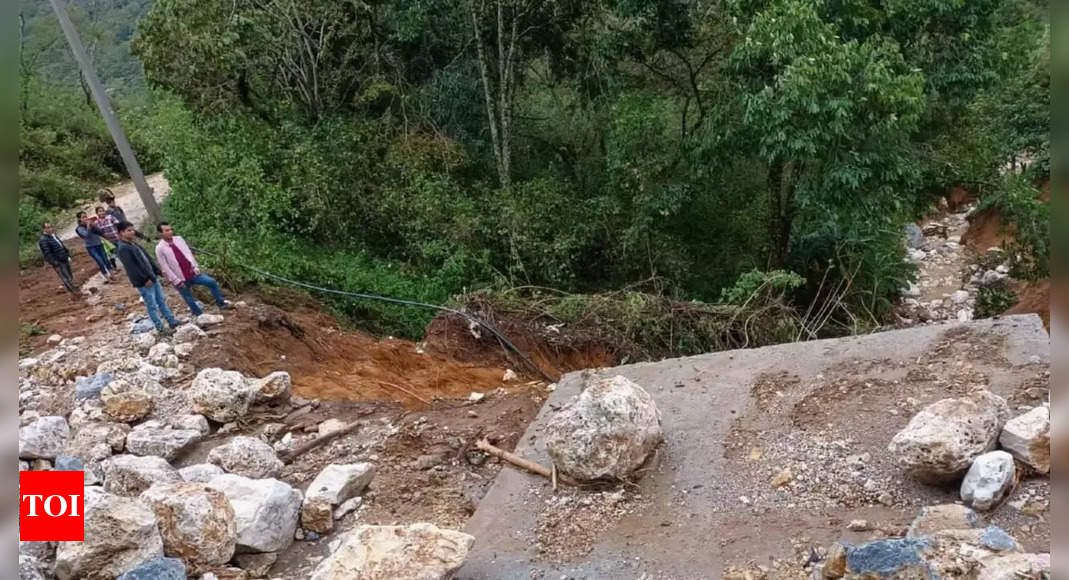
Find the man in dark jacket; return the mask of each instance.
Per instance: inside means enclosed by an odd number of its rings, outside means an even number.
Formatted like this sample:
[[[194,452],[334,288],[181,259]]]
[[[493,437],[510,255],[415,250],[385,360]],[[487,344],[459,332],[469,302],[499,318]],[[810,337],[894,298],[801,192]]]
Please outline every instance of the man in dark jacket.
[[[146,251],[134,242],[136,231],[130,222],[120,222],[117,227],[119,234],[116,252],[131,283],[139,292],[145,304],[150,318],[160,335],[171,335],[179,324],[167,306],[161,284],[161,271]],[[170,327],[165,327],[160,319],[161,314]]]
[[[75,296],[79,295],[72,273],[69,252],[63,243],[54,232],[54,226],[50,223],[44,223],[42,229],[42,234],[37,243],[45,261],[55,269],[66,289]]]

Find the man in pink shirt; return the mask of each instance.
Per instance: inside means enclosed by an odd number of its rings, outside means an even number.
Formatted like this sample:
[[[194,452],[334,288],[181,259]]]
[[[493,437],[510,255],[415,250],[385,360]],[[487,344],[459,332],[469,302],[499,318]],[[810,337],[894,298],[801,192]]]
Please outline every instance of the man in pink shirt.
[[[161,237],[155,251],[160,267],[164,274],[172,283],[186,302],[195,317],[203,313],[192,293],[191,286],[200,285],[208,288],[220,309],[228,309],[233,307],[225,299],[216,281],[200,271],[194,255],[184,240],[179,236],[175,236],[171,225],[167,222],[160,222],[157,226],[157,230]]]

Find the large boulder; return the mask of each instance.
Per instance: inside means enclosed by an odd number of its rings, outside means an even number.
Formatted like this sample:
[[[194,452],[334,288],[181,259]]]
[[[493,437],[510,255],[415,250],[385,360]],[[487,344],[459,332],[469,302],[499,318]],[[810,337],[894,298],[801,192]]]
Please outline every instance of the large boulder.
[[[70,436],[70,428],[65,418],[60,416],[43,416],[24,426],[19,428],[19,457],[31,459],[53,459],[65,450]]]
[[[396,579],[417,580],[448,580],[463,563],[474,542],[474,537],[461,532],[440,528],[430,523],[417,523],[407,526],[381,526],[363,525],[356,528],[341,538],[339,547],[317,567],[311,576],[311,580],[392,580]]]
[[[158,421],[147,421],[131,430],[126,439],[126,448],[129,453],[142,456],[157,456],[165,458],[169,461],[173,459],[182,451],[201,439],[201,434],[198,430],[180,429],[174,429]]]
[[[245,378],[241,373],[234,371],[227,371],[217,368],[208,368],[200,371],[192,382],[190,397],[195,411],[212,420],[223,423],[233,421],[246,414],[253,396]]]
[[[195,571],[200,571],[212,566],[225,564],[232,558],[235,550],[237,535],[236,515],[226,495],[203,484],[182,482],[155,484],[141,495],[141,499],[147,502],[156,516],[166,555],[181,559]]]
[[[108,492],[123,496],[136,497],[156,483],[175,483],[183,481],[177,470],[161,457],[151,456],[117,455],[103,461],[104,489]]]
[[[99,579],[112,579],[144,563],[163,556],[163,545],[154,514],[148,506],[139,500],[112,495],[96,487],[86,487],[84,499],[84,541],[59,542],[56,553],[55,574],[61,580],[82,578]]]
[[[888,447],[899,465],[918,480],[929,483],[945,483],[961,477],[969,468],[976,457],[994,448],[1000,431],[1008,416],[1008,407],[1003,399],[987,391],[977,391],[965,397],[943,399],[924,408],[911,419],[905,428],[895,435]]]
[[[302,499],[301,493],[285,483],[274,479],[251,479],[233,474],[223,474],[211,480],[207,486],[222,492],[229,500],[236,516],[238,550],[246,552],[276,552],[288,547],[293,541]]]
[[[144,391],[136,388],[124,379],[117,379],[110,382],[101,392],[100,397],[103,404],[103,411],[111,419],[118,422],[131,423],[147,417],[152,410],[153,406],[152,398]]]
[[[186,566],[180,559],[163,557],[155,559],[145,563],[119,576],[117,580],[187,580]]]
[[[547,427],[546,446],[557,468],[563,473],[579,480],[611,479],[626,480],[645,462],[656,446],[664,440],[660,413],[650,395],[640,386],[621,376],[590,383],[567,407],[551,419]]]
[[[968,471],[962,483],[960,490],[961,499],[978,510],[985,511],[992,509],[999,503],[1013,484],[1016,472],[1013,457],[1005,451],[998,450],[986,453],[977,457]]]
[[[275,477],[279,475],[283,467],[283,463],[277,456],[273,448],[268,444],[254,437],[244,436],[235,436],[224,444],[213,448],[208,455],[208,462],[217,465],[227,472],[255,479]]]
[[[330,532],[333,527],[333,515],[335,507],[360,493],[370,482],[374,476],[374,466],[369,463],[357,463],[355,464],[333,464],[326,466],[308,486],[301,512],[301,522],[304,529],[320,533]]]
[[[1023,462],[1029,465],[1041,473],[1050,473],[1050,416],[1049,407],[1042,405],[1024,414],[1009,420],[1003,429],[999,438],[999,443],[1001,447]]]

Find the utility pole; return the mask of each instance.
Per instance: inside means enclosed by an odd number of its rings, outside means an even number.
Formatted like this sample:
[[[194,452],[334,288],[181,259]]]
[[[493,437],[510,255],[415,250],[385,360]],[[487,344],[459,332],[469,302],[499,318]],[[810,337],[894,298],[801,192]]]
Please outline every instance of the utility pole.
[[[146,180],[142,170],[104,90],[100,83],[78,34],[67,12],[63,0],[50,0],[51,4],[84,78],[103,117],[115,144],[150,218],[157,222],[162,221],[162,213]]]

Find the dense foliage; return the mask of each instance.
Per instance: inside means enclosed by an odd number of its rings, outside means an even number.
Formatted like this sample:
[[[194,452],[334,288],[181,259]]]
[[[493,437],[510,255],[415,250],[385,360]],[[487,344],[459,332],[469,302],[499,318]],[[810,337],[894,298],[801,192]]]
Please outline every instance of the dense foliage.
[[[833,326],[856,330],[882,321],[911,272],[902,255],[902,224],[924,212],[952,186],[1000,183],[1006,166],[1048,172],[1049,36],[1044,4],[1026,0],[593,0],[479,0],[336,2],[325,0],[155,0],[130,44],[155,92],[152,113],[137,127],[163,159],[174,193],[166,210],[191,240],[224,254],[230,263],[248,263],[321,285],[438,301],[471,288],[544,285],[572,292],[600,292],[651,279],[673,299],[746,302],[746,287],[790,300]],[[379,311],[375,323],[416,332],[421,321],[410,314]],[[368,318],[367,305],[339,304],[350,315]]]

